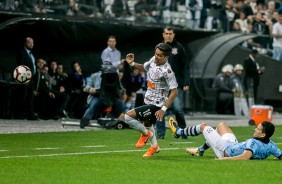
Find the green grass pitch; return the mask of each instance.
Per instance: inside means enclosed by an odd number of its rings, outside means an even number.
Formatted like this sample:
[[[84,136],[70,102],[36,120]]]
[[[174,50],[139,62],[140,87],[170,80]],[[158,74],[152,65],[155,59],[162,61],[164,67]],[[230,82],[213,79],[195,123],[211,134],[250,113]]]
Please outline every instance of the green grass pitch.
[[[265,184],[269,183],[273,184],[282,182],[281,170],[282,166],[282,162],[275,160],[271,157],[266,160],[261,161],[257,160],[243,161],[221,161],[215,160],[215,155],[210,148],[203,157],[194,157],[186,154],[185,148],[190,147],[196,147],[200,145],[204,142],[203,136],[191,137],[187,140],[177,139],[173,138],[169,129],[164,140],[158,140],[161,150],[159,153],[148,159],[144,159],[142,156],[149,147],[149,143],[142,149],[135,149],[135,144],[139,137],[139,133],[131,129],[124,130],[111,130],[72,132],[54,133],[5,134],[0,135],[0,184],[51,184],[60,183],[75,184],[79,183],[83,184],[90,183],[120,183],[124,184],[147,183],[145,184],[159,183],[164,184],[168,183],[175,184],[180,184],[189,183],[196,184],[200,183],[207,184],[213,183],[217,184],[224,183]],[[250,127],[236,127],[232,128],[240,142],[249,138],[253,135],[254,126]],[[282,126],[276,126],[276,132],[272,138],[282,149]]]

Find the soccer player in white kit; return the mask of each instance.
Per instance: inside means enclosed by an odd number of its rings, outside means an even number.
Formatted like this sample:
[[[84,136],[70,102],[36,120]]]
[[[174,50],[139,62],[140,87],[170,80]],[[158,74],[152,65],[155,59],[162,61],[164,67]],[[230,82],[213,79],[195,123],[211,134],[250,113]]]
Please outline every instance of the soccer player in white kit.
[[[148,61],[143,64],[138,64],[134,62],[134,54],[132,53],[127,54],[126,59],[127,63],[131,66],[147,73],[147,90],[145,94],[144,101],[145,105],[135,108],[129,111],[125,115],[125,122],[130,126],[141,133],[141,136],[136,144],[136,148],[142,148],[149,139],[151,145],[149,149],[142,157],[152,157],[153,153],[158,153],[160,149],[156,139],[155,132],[153,124],[155,124],[157,119],[161,121],[166,111],[170,106],[177,95],[177,84],[175,76],[168,61],[169,56],[171,52],[171,46],[165,43],[161,43],[155,46],[155,53],[153,57]]]

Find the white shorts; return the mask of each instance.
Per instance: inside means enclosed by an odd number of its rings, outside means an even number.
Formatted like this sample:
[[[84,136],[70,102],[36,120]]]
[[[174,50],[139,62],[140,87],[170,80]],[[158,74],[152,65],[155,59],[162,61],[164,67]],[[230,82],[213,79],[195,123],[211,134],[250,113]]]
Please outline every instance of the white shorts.
[[[232,133],[225,133],[224,135],[220,136],[216,130],[209,126],[206,126],[204,129],[203,134],[206,140],[212,148],[218,158],[224,157],[224,151],[227,146],[238,142],[235,135]]]

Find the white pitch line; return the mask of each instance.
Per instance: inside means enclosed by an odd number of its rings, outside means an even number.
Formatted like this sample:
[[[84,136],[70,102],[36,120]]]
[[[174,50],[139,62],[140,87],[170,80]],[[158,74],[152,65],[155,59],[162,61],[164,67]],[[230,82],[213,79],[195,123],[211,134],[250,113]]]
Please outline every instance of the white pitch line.
[[[106,145],[89,145],[87,146],[82,146],[80,147],[87,148],[93,148],[106,147]]]
[[[47,147],[45,148],[34,148],[34,150],[53,150],[62,149],[60,148],[55,148]]]
[[[170,142],[173,144],[192,144],[194,142]]]
[[[12,156],[8,156],[0,157],[0,159],[20,158],[24,158],[41,157],[47,157],[64,156],[81,155],[101,154],[116,153],[123,153],[134,152],[147,151],[143,149],[144,150],[119,150],[107,151],[89,152],[85,152],[69,153],[65,153],[51,154],[33,155],[24,155]],[[175,150],[180,149],[182,148],[162,148],[161,151],[171,150]]]
[[[10,150],[8,150],[0,150],[0,152],[6,152]]]

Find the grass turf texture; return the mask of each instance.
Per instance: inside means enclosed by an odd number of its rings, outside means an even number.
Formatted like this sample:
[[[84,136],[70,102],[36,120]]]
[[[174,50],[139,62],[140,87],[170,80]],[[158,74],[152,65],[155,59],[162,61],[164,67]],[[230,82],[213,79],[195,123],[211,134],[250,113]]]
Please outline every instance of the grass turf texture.
[[[222,161],[214,160],[215,155],[210,148],[203,157],[194,157],[186,154],[185,147],[196,147],[200,145],[204,142],[203,136],[191,137],[187,140],[178,139],[174,139],[168,129],[164,140],[158,140],[160,146],[163,150],[149,159],[145,159],[141,156],[149,149],[149,143],[143,149],[135,149],[135,144],[139,137],[139,133],[131,129],[125,130],[111,130],[57,133],[4,134],[0,135],[0,184],[16,183],[25,184],[38,183],[42,184],[47,183],[137,183],[215,183],[252,183],[256,184],[261,183],[281,183],[282,179],[281,172],[281,162],[273,160],[273,156],[263,161],[256,160],[246,161]],[[240,142],[252,136],[254,127],[237,127],[232,128]],[[275,134],[272,139],[277,142],[281,150],[282,136],[280,136],[282,131],[282,126],[277,126]]]

